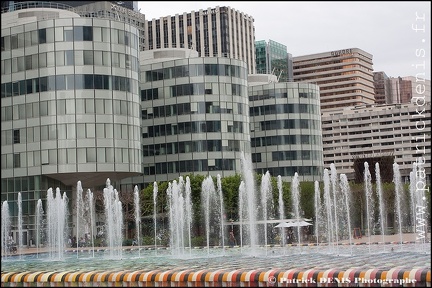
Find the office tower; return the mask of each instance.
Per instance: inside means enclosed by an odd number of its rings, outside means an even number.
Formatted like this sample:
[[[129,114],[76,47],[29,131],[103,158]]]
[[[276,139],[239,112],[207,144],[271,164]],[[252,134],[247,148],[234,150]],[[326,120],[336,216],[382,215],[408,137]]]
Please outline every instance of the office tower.
[[[319,99],[319,89],[317,85],[309,83],[296,83],[290,82],[275,83],[276,75],[263,75],[257,74],[249,76],[248,90],[250,106],[252,160],[254,164],[254,168],[258,173],[265,174],[267,170],[274,176],[280,175],[284,181],[291,181],[293,176],[297,172],[301,181],[321,181],[323,170],[323,154],[320,104]]]
[[[294,81],[316,83],[320,88],[321,106],[321,110],[339,110],[344,107],[375,103],[374,92],[374,84],[372,72],[372,55],[358,48],[352,48],[294,57],[293,58],[293,67]]]
[[[353,162],[355,157],[369,157],[392,156],[399,165],[401,173],[405,180],[409,180],[409,174],[415,162],[421,157],[419,162],[427,162],[423,165],[419,165],[424,169],[427,182],[430,183],[431,163],[431,139],[430,135],[431,121],[431,106],[430,102],[422,106],[412,103],[380,105],[366,105],[355,107],[349,107],[337,112],[325,111],[322,116],[323,141],[324,153],[324,164],[327,168],[333,162],[339,173],[347,174],[349,179],[353,180]],[[422,116],[417,112],[422,110]],[[375,163],[368,163],[374,166]]]
[[[379,71],[381,72],[373,72],[374,85],[375,97],[375,103],[378,104],[390,104],[392,103],[391,98],[391,87],[389,79],[385,72]]]
[[[272,74],[276,75],[279,82],[286,82],[293,81],[293,66],[292,55],[287,52],[287,48],[286,46],[270,39],[268,43],[264,40],[255,42],[256,52],[256,61],[257,73]]]
[[[119,21],[100,18],[84,18],[69,10],[70,6],[56,4],[56,8],[43,7],[15,9],[2,13],[1,46],[1,161],[2,200],[15,201],[18,191],[23,195],[23,214],[34,217],[37,199],[45,202],[48,188],[60,188],[62,193],[66,193],[72,206],[78,179],[82,181],[83,188],[104,187],[107,177],[114,181],[142,173],[141,150],[141,113],[139,87],[139,30],[133,25]],[[31,223],[24,232],[28,240],[36,230]],[[11,217],[17,217],[18,210],[11,208]]]
[[[225,57],[242,60],[247,62],[248,74],[252,74],[256,72],[255,63],[255,36],[254,19],[248,15],[229,7],[217,7],[213,8],[201,9],[197,11],[172,15],[161,16],[160,18],[146,21],[145,49],[149,50],[163,48],[187,48],[198,51],[201,57]]]
[[[140,36],[139,40],[140,50],[144,50],[144,23],[145,17],[137,8],[137,1],[54,1],[50,2],[46,1],[2,1],[2,13],[5,12],[24,9],[35,8],[51,8],[55,9],[59,7],[63,10],[69,10],[83,17],[98,18],[103,18],[121,21],[135,26],[140,32]],[[40,19],[48,17],[40,14]]]
[[[391,92],[390,98],[391,104],[403,103],[407,103],[419,101],[424,102],[431,102],[431,89],[430,80],[422,78],[418,78],[413,76],[406,76],[404,77],[390,77],[388,80]]]

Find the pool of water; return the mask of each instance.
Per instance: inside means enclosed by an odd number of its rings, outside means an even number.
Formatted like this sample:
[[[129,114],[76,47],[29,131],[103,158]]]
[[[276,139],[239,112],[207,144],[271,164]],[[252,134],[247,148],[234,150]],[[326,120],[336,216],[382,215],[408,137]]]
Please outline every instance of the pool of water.
[[[166,249],[154,250],[123,250],[121,258],[110,258],[108,251],[98,251],[94,253],[88,251],[78,252],[65,252],[63,260],[51,259],[47,253],[10,256],[6,258],[2,257],[1,266],[2,274],[8,272],[27,272],[50,271],[65,272],[88,271],[149,270],[196,270],[206,269],[210,270],[263,269],[317,269],[321,270],[332,269],[338,269],[342,270],[351,268],[362,269],[389,269],[397,267],[409,269],[416,268],[431,268],[431,256],[429,242],[423,246],[412,244],[399,245],[395,244],[381,245],[359,245],[335,247],[310,246],[294,247],[276,247],[260,248],[252,252],[245,248],[236,247],[223,249],[219,248],[185,250],[183,254],[177,256],[171,255],[171,251]]]

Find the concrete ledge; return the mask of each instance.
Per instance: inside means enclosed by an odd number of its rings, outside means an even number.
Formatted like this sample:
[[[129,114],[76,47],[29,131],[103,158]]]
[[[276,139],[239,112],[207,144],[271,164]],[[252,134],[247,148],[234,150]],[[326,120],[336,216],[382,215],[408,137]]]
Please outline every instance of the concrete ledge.
[[[294,286],[309,287],[333,287],[337,286],[356,287],[392,287],[396,286],[411,287],[431,287],[431,270],[426,268],[401,269],[396,267],[388,270],[374,269],[363,270],[359,269],[336,270],[338,269],[321,270],[311,269],[307,270],[297,269],[283,270],[279,269],[269,270],[205,270],[193,271],[189,270],[145,271],[108,271],[104,272],[94,271],[64,272],[1,272],[1,287],[126,287],[249,287],[290,287]]]

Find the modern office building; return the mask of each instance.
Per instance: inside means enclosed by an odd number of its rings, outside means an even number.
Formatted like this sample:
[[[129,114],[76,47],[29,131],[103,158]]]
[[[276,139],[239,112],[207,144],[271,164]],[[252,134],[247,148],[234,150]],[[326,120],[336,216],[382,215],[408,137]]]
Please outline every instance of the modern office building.
[[[24,6],[18,5],[15,4],[26,2],[32,2],[34,6],[41,5],[40,3],[45,2],[43,1],[1,1],[1,7],[4,8],[16,9],[20,9]],[[131,10],[138,11],[138,1],[108,1],[106,2],[110,2],[115,5],[126,8]],[[60,3],[71,7],[75,7],[85,5],[91,4],[97,2],[102,2],[100,1],[55,1],[56,3]],[[53,2],[51,1],[44,1],[47,2]]]
[[[384,105],[367,105],[347,108],[337,112],[331,112],[325,111],[322,116],[323,141],[324,153],[324,164],[327,168],[333,162],[339,173],[343,173],[352,179],[354,171],[353,166],[353,157],[375,157],[392,155],[399,165],[402,177],[407,181],[411,170],[418,157],[424,157],[425,164],[421,166],[425,168],[428,184],[431,180],[431,106],[430,102],[422,106],[412,103]]]
[[[256,172],[263,174],[269,171],[272,176],[282,176],[283,181],[291,181],[296,171],[301,181],[321,181],[323,170],[323,155],[320,102],[319,95],[319,88],[316,84],[288,82],[276,83],[276,75],[249,75],[248,91],[250,106],[252,160]]]
[[[390,79],[386,74],[385,72],[381,71],[377,72],[373,72],[374,85],[375,97],[375,104],[381,105],[382,104],[390,104],[392,103],[391,98],[392,97],[391,90],[391,84],[389,80]]]
[[[105,18],[120,21],[131,24],[138,28],[139,32],[139,39],[140,51],[144,50],[144,36],[145,38],[144,26],[145,16],[138,10],[137,1],[57,1],[53,2],[43,1],[2,1],[2,13],[10,11],[33,8],[56,8],[57,4],[62,10],[67,9],[83,17],[98,18]],[[50,17],[49,15],[45,16],[39,16],[42,17]]]
[[[10,12],[2,11],[1,50],[1,200],[10,202],[10,214],[16,218],[18,214],[16,204],[18,192],[22,194],[22,211],[25,223],[35,223],[35,207],[38,199],[46,200],[47,189],[59,187],[68,197],[72,206],[78,179],[87,188],[104,187],[107,177],[114,181],[142,173],[141,126],[141,105],[139,87],[139,30],[133,25],[119,21],[95,18],[84,18],[71,11],[70,6],[55,4],[55,8],[45,7],[14,9]],[[24,232],[24,244],[35,230],[31,224]]]
[[[278,82],[289,82],[293,81],[293,66],[292,55],[287,52],[287,46],[272,40],[266,42],[265,40],[255,41],[256,53],[256,66],[258,74],[273,74],[277,76]]]
[[[330,110],[334,111],[346,107],[362,105],[375,103],[372,61],[372,55],[358,48],[352,48],[294,57],[293,58],[293,67],[294,81],[315,83],[320,87],[321,107],[322,111]]]
[[[236,174],[240,169],[241,151],[250,152],[250,139],[247,90],[247,67],[244,61],[222,57],[198,57],[198,52],[180,48],[172,49],[167,48],[141,52],[141,89],[143,153],[142,157],[143,175],[122,181],[120,189],[131,189],[132,185],[141,184],[141,189],[156,181],[171,181],[184,174],[191,173],[216,176],[219,174],[223,177]]]
[[[256,72],[255,58],[255,37],[254,18],[248,15],[229,7],[218,7],[212,8],[202,9],[185,13],[164,16],[159,18],[146,21],[145,49],[150,50],[162,48],[187,48],[198,51],[200,57],[225,57],[242,60],[247,62],[248,74],[252,74]]]
[[[417,78],[413,76],[407,76],[403,77],[390,77],[388,80],[390,88],[390,104],[403,103],[417,102],[417,99],[424,98],[426,102],[430,102],[431,98],[431,85],[429,80],[422,78]]]

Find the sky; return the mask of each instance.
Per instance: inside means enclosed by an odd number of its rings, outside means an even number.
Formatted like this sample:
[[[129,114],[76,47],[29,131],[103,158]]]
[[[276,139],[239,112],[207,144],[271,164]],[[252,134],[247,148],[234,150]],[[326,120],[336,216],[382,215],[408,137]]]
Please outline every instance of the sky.
[[[431,80],[431,1],[382,2],[367,1],[351,2],[301,2],[279,1],[223,1],[219,2],[195,1],[139,1],[139,7],[147,20],[160,17],[216,7],[228,6],[254,18],[255,32],[255,40],[272,40],[287,46],[287,52],[291,53],[293,57],[338,50],[349,48],[359,48],[373,55],[373,71],[384,71],[389,77],[420,76]]]

